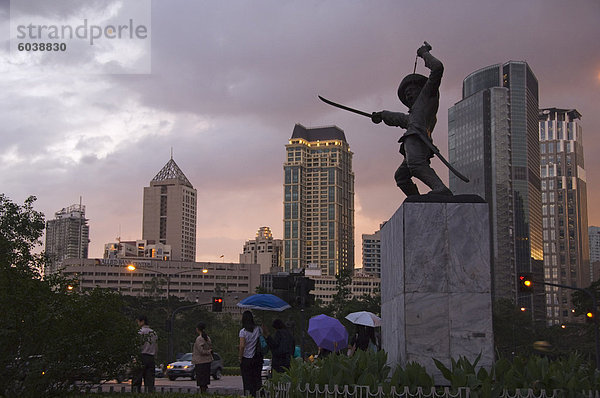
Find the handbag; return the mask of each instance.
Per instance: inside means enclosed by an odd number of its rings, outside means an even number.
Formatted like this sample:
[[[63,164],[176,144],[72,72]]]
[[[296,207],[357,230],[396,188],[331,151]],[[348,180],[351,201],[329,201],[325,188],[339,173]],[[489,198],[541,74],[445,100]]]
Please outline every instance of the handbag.
[[[259,357],[257,356],[264,357],[268,352],[269,348],[267,343],[266,340],[262,334],[262,332],[259,328],[259,337],[256,343],[255,348],[255,352],[254,357]]]

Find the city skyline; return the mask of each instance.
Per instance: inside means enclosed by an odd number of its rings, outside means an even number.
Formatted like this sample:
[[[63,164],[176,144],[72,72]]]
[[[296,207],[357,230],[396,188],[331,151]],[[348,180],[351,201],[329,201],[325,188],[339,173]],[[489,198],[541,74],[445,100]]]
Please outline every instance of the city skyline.
[[[1,35],[0,80],[4,145],[0,152],[0,190],[12,200],[21,203],[29,194],[39,197],[35,205],[49,220],[56,211],[83,198],[90,227],[90,257],[102,257],[104,245],[119,236],[126,241],[141,237],[143,187],[169,159],[169,150],[198,192],[196,260],[236,262],[244,244],[262,226],[269,226],[275,238],[283,238],[283,211],[282,166],[289,133],[297,122],[309,127],[338,125],[345,133],[354,154],[355,192],[355,243],[365,233],[372,233],[398,209],[405,196],[394,185],[393,174],[401,159],[396,142],[402,130],[371,123],[368,119],[326,106],[317,99],[317,94],[369,112],[382,110],[407,111],[395,96],[398,82],[413,69],[416,50],[426,39],[445,66],[434,142],[447,155],[447,110],[461,98],[462,79],[475,69],[509,60],[526,61],[533,69],[539,82],[539,107],[575,108],[581,113],[588,193],[589,225],[600,225],[600,210],[592,205],[600,200],[600,158],[593,155],[600,150],[597,134],[600,116],[595,107],[600,101],[600,54],[595,50],[600,4],[585,0],[574,6],[558,1],[428,3],[430,7],[410,2],[278,2],[274,1],[210,3],[154,0],[152,11],[152,73],[144,75],[80,75],[68,62],[55,62],[61,73],[43,71],[40,65],[10,58],[7,35]],[[0,31],[8,33],[9,15],[6,2],[0,3]],[[448,171],[436,160],[432,163],[443,181],[448,182]],[[75,12],[72,8],[46,10],[53,15],[68,16]],[[355,259],[359,265],[361,245],[356,244]],[[417,73],[428,72],[419,59]]]

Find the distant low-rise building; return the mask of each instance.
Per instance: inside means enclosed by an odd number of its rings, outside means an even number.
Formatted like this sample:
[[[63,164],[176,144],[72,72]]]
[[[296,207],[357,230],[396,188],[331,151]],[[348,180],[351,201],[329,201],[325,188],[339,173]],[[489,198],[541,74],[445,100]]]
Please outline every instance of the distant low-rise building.
[[[65,261],[63,275],[76,280],[80,291],[88,291],[98,287],[120,292],[125,295],[166,297],[167,293],[185,300],[210,303],[213,296],[223,297],[226,309],[240,310],[235,305],[242,299],[254,293],[260,281],[259,264],[169,261],[150,259],[108,259],[70,259]],[[128,269],[129,264],[135,267],[134,272]]]
[[[171,260],[171,246],[146,240],[137,240],[135,241],[122,241],[107,243],[104,247],[104,254],[103,258],[107,259],[128,258],[151,258],[159,260]]]
[[[336,276],[322,275],[320,269],[308,266],[305,270],[305,275],[315,281],[315,289],[310,293],[315,295],[315,298],[326,304],[330,303],[337,291]],[[379,293],[380,289],[381,281],[380,277],[364,273],[362,269],[355,269],[352,279],[352,284],[348,287],[350,291],[350,299],[354,298],[358,298],[364,295],[373,295]]]
[[[254,263],[260,265],[261,274],[265,274],[271,272],[273,268],[278,268],[282,266],[281,262],[283,247],[283,240],[279,239],[274,239],[270,228],[265,226],[266,227],[260,227],[254,239],[246,241],[243,248],[243,252],[239,256],[240,263]]]

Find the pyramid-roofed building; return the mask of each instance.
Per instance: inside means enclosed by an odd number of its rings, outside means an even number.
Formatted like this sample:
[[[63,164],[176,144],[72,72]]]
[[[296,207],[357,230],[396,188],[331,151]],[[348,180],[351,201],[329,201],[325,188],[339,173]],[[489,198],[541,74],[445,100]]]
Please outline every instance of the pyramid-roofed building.
[[[156,182],[161,182],[169,180],[178,180],[182,184],[188,187],[193,188],[193,186],[187,178],[173,159],[172,157],[151,181]]]
[[[147,240],[152,240],[159,243],[171,246],[171,260],[182,261],[195,261],[196,245],[196,222],[197,192],[191,183],[176,163],[172,157],[151,181],[150,186],[144,188],[142,239]]]

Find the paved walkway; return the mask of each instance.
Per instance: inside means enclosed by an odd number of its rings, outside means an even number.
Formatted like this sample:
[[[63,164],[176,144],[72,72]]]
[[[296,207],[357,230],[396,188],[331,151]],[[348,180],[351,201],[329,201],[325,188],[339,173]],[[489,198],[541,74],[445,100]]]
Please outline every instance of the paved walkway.
[[[219,380],[211,380],[209,385],[208,392],[213,394],[230,395],[243,395],[243,386],[241,376],[224,376]],[[155,387],[157,392],[169,392],[196,393],[198,390],[196,386],[195,381],[179,379],[171,381],[166,378],[157,378],[155,382]],[[131,392],[131,382],[116,383],[112,381],[93,388],[90,392]]]

